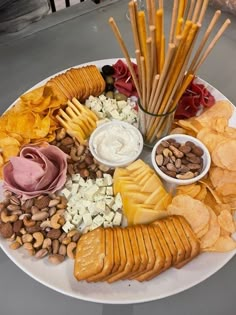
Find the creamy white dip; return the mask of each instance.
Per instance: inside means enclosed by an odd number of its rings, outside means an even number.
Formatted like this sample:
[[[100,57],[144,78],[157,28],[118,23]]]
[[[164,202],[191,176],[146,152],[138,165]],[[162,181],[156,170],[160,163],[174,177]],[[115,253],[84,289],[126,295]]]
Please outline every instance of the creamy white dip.
[[[93,146],[94,150],[98,157],[107,161],[111,163],[122,163],[131,160],[136,157],[140,149],[140,138],[138,133],[133,126],[116,124],[112,125],[108,123],[106,128],[101,129],[94,135],[93,142]]]

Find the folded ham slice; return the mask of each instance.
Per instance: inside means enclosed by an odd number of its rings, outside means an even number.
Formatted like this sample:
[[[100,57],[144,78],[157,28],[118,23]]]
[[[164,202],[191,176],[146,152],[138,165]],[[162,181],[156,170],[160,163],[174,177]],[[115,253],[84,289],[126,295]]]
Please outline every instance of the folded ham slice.
[[[23,199],[27,199],[35,197],[42,194],[53,193],[62,188],[66,181],[67,163],[67,155],[61,150],[58,147],[44,143],[42,146],[34,146],[32,145],[24,147],[21,151],[19,157],[12,157],[9,162],[5,165],[3,169],[4,187],[5,189],[15,193]]]

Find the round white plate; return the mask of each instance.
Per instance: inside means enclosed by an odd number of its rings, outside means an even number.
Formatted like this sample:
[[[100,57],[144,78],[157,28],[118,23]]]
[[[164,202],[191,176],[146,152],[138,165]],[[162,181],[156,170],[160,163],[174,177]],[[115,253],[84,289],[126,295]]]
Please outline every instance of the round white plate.
[[[78,282],[73,276],[73,261],[68,259],[63,263],[57,266],[51,265],[47,262],[47,259],[39,260],[28,256],[23,249],[14,251],[9,248],[9,243],[1,238],[0,243],[1,247],[8,257],[20,268],[26,273],[37,281],[52,289],[74,298],[101,303],[114,304],[127,304],[145,302],[155,300],[169,296],[185,290],[194,286],[211,276],[221,268],[236,254],[236,250],[225,253],[205,253],[200,255],[191,262],[179,270],[172,268],[150,281],[141,283],[134,281],[122,281],[112,284],[103,283],[89,284],[85,282]],[[226,99],[221,93],[206,82],[201,80],[213,94],[217,100]],[[114,64],[118,59],[106,59],[92,62],[88,64],[96,64],[99,68],[106,64]],[[231,126],[236,125],[236,110],[230,121]],[[48,78],[35,85],[32,89],[40,86],[46,83]]]

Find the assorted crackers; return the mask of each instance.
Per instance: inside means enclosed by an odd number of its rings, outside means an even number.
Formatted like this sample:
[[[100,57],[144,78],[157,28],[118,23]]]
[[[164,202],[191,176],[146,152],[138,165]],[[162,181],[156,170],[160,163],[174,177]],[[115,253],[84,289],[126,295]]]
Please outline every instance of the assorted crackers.
[[[71,100],[74,98],[76,98],[81,101],[85,100],[91,95],[98,96],[104,92],[105,88],[105,82],[98,68],[94,65],[89,65],[91,66],[87,66],[79,68],[72,68],[64,73],[61,74],[49,80],[46,85],[51,87],[55,93],[57,95],[66,102],[68,99]]]
[[[136,225],[123,228],[118,227],[112,228],[98,228],[82,236],[77,245],[74,269],[74,275],[78,281],[85,280],[88,282],[95,282],[104,281],[111,283],[120,280],[136,280],[140,282],[150,280],[158,275],[172,266],[176,268],[180,268],[195,257],[200,253],[200,245],[198,240],[187,221],[181,216],[171,216],[164,219],[155,221],[153,224],[145,225]]]

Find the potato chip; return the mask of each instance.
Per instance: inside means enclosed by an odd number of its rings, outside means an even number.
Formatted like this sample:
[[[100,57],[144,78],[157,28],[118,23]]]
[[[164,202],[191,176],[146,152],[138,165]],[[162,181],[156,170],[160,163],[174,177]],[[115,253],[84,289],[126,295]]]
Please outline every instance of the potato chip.
[[[199,116],[194,119],[199,122],[203,127],[207,127],[212,126],[214,125],[214,121],[216,118],[220,118],[223,117],[228,120],[229,120],[233,113],[234,109],[232,105],[229,101],[223,100],[219,101],[217,101],[212,107],[208,108]]]
[[[234,183],[235,181],[236,176],[236,172],[226,170],[219,167],[212,167],[210,170],[209,175],[211,182],[214,188],[215,188],[228,183]]]
[[[172,203],[167,207],[169,214],[175,215],[182,215],[188,221],[192,228],[195,233],[197,233],[203,229],[208,223],[210,218],[209,210],[208,209],[204,203],[198,200],[196,200],[191,197],[187,195],[177,195],[172,199]]]
[[[220,236],[216,242],[212,247],[206,248],[205,247],[204,251],[222,252],[225,252],[230,251],[236,249],[236,242],[229,236]]]
[[[215,131],[210,128],[207,127],[202,129],[198,132],[197,137],[198,139],[203,142],[208,149],[211,154],[218,144],[222,142],[227,140],[227,138]]]
[[[176,194],[177,195],[181,194],[191,196],[193,198],[195,198],[197,194],[201,191],[201,186],[195,183],[195,184],[180,186],[177,187]]]
[[[230,139],[230,140],[220,143],[216,146],[212,152],[212,160],[216,166],[222,167],[222,166],[230,171],[236,171],[236,155],[232,153],[235,152],[236,152],[236,140],[234,139]]]
[[[205,227],[196,234],[197,238],[200,239],[202,237],[208,232],[209,228],[209,222]]]
[[[229,210],[222,210],[219,215],[217,219],[218,219],[218,222],[221,228],[230,233],[234,233],[235,231],[235,226],[232,215]]]
[[[204,249],[213,246],[220,236],[220,226],[218,222],[217,217],[213,210],[212,209],[208,207],[209,213],[210,213],[210,217],[209,228],[206,234],[201,238],[200,243],[201,249]]]
[[[206,187],[211,194],[214,199],[215,199],[216,203],[221,204],[222,202],[222,201],[218,195],[215,191],[211,186],[209,181],[205,179],[200,181],[199,182],[201,183],[206,186]]]
[[[204,201],[206,197],[207,193],[207,189],[206,187],[202,185],[201,188],[200,192],[195,196],[195,199],[197,199],[201,201]]]

